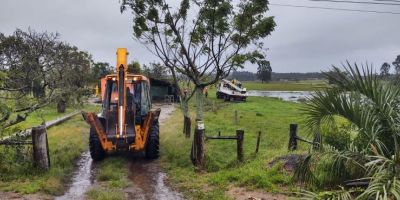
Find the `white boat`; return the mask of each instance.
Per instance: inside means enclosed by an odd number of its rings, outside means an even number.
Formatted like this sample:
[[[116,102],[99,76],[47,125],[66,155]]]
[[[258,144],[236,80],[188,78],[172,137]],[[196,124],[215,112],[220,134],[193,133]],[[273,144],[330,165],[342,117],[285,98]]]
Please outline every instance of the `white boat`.
[[[231,81],[224,79],[222,79],[217,89],[216,95],[218,99],[223,99],[226,101],[246,101],[247,95],[247,93],[246,88],[242,88],[242,86],[240,82],[235,80]]]

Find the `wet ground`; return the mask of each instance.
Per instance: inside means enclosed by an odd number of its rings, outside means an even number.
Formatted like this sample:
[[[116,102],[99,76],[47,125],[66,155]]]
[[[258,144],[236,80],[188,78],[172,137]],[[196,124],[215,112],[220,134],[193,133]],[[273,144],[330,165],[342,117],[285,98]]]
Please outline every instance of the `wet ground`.
[[[254,90],[250,90],[246,92],[248,96],[267,97],[273,97],[281,99],[285,101],[289,101],[294,102],[304,101],[308,99],[313,93],[314,92],[306,91],[266,91]]]
[[[72,199],[77,200],[84,199],[85,193],[90,187],[94,182],[94,168],[92,165],[92,159],[91,159],[89,151],[83,153],[81,157],[77,163],[77,169],[78,170],[73,173],[72,182],[69,189],[63,196],[57,197],[56,196],[55,200],[68,200]]]
[[[130,174],[129,178],[132,182],[132,186],[124,190],[128,195],[128,199],[136,199],[140,200],[144,199],[171,200],[177,200],[184,199],[182,194],[181,194],[172,188],[168,186],[167,175],[162,170],[160,166],[159,160],[147,160],[142,158],[132,159],[129,165]],[[161,124],[165,122],[169,117],[175,109],[174,105],[170,104],[156,104],[152,107],[161,108],[161,112],[159,120]],[[162,134],[162,128],[159,133]]]
[[[167,177],[166,173],[163,172],[160,166],[159,160],[147,160],[139,155],[133,157],[129,164],[129,178],[132,182],[131,186],[125,189],[124,189],[127,199],[136,199],[141,200],[146,199],[177,200],[184,199],[182,194],[168,186]],[[84,199],[86,191],[95,183],[94,177],[94,173],[95,166],[92,165],[92,161],[89,152],[84,152],[79,160],[77,164],[77,171],[74,172],[70,187],[66,193],[62,196],[54,198],[58,200],[76,199],[77,200]],[[161,113],[159,119],[160,124],[165,122],[175,109],[174,104],[153,104],[153,108],[161,108]],[[159,133],[162,134],[162,129]]]
[[[130,165],[130,174],[129,178],[132,182],[133,186],[125,189],[125,193],[127,193],[128,199],[136,199],[140,200],[144,199],[177,200],[184,199],[182,194],[168,186],[167,177],[165,173],[161,170],[160,165],[158,160],[150,161],[143,159],[139,159],[131,162]]]

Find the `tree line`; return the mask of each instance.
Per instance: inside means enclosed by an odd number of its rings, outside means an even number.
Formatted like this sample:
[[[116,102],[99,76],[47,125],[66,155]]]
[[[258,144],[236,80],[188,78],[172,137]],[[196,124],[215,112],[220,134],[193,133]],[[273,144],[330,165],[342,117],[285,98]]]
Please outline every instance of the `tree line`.
[[[391,69],[391,65],[387,62],[383,63],[380,69],[380,75],[382,78],[399,77],[400,77],[400,55],[398,55],[392,63],[394,71],[394,73],[390,73]]]

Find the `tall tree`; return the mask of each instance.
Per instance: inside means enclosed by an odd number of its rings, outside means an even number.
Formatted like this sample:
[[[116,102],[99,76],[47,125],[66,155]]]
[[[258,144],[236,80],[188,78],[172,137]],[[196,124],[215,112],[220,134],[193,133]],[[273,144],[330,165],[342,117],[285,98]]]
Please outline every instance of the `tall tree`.
[[[62,101],[68,97],[74,97],[79,101],[79,97],[84,94],[84,90],[87,84],[90,64],[91,60],[89,54],[78,50],[79,49],[59,40],[59,34],[55,33],[41,32],[37,32],[33,30],[24,31],[17,29],[12,35],[8,36],[0,33],[0,83],[0,99],[5,100],[7,109],[0,109],[4,111],[0,121],[0,128],[6,128],[25,120],[30,113],[51,103]]]
[[[390,63],[389,65],[386,61],[381,67],[380,69],[381,73],[381,75],[380,73],[381,77],[386,78],[390,75]]]
[[[398,75],[400,75],[400,56],[399,54],[393,63],[392,63],[395,68],[397,76]]]
[[[139,62],[137,61],[133,61],[129,64],[128,65],[128,70],[130,73],[139,74],[141,73],[141,67]]]
[[[114,69],[109,63],[105,62],[95,62],[97,63],[93,63],[91,70],[92,75],[91,76],[94,82],[99,82],[97,81],[105,76],[105,75],[110,74],[112,73]]]
[[[156,78],[164,77],[165,79],[168,70],[167,69],[167,68],[160,63],[150,63],[150,76]]]
[[[24,31],[18,29],[10,36],[0,35],[0,69],[3,73],[2,82],[0,90],[0,98],[5,101],[9,102],[8,109],[3,110],[9,112],[4,114],[0,123],[2,128],[6,128],[25,120],[30,113],[44,106],[53,101],[55,96],[54,89],[51,85],[50,74],[52,64],[56,62],[54,58],[57,52],[54,47],[59,35],[45,32],[39,33],[32,30]],[[13,119],[11,113],[16,113],[16,117]]]
[[[71,46],[68,44],[60,44],[59,47],[59,53],[57,58],[59,62],[53,65],[54,71],[51,76],[53,83],[52,87],[56,89],[57,99],[57,108],[58,112],[65,112],[65,107],[68,102],[75,103],[82,103],[81,98],[83,95],[87,94],[90,89],[86,88],[91,81],[91,70],[90,68],[92,61],[91,55],[84,51],[80,51],[77,47]]]
[[[164,0],[155,1],[151,0],[122,0],[121,11],[131,8],[134,18],[133,35],[145,45],[155,55],[159,58],[170,71],[175,81],[178,82],[178,77],[187,77],[194,86],[193,91],[182,99],[182,103],[187,105],[187,101],[196,93],[196,120],[203,120],[203,88],[214,83],[227,76],[232,71],[244,65],[247,61],[255,62],[265,59],[262,39],[268,36],[274,30],[275,24],[273,17],[267,16],[268,0],[259,0],[235,2],[228,0],[211,0],[197,1],[181,0],[179,6],[174,3],[169,4]],[[188,116],[187,106],[183,106],[184,115]]]
[[[258,66],[257,75],[258,79],[262,81],[262,83],[271,81],[272,69],[270,65],[270,62],[268,61],[263,60],[258,62]]]
[[[395,60],[395,61],[392,62],[392,64],[394,67],[395,71],[395,75],[393,81],[396,82],[397,86],[398,85],[400,84],[400,55],[398,55]]]

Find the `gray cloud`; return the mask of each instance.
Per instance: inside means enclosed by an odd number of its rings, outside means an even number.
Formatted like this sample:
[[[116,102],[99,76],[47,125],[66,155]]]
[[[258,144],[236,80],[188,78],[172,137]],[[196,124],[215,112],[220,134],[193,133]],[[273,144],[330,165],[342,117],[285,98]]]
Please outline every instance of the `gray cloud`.
[[[400,15],[364,13],[297,8],[281,7],[270,5],[270,14],[275,16],[278,27],[265,42],[274,72],[307,72],[325,70],[329,68],[332,64],[337,65],[346,60],[352,61],[373,63],[377,68],[384,62],[391,62],[400,52],[400,28],[399,24]],[[103,61],[114,64],[116,47],[127,47],[130,52],[130,59],[138,60],[142,63],[147,63],[157,59],[141,45],[132,38],[132,15],[128,12],[121,14],[119,10],[119,0],[88,0],[82,1],[60,0],[37,0],[33,1],[21,0],[2,0],[0,8],[0,33],[11,34],[17,27],[25,30],[30,27],[38,31],[60,32],[61,39],[91,53],[95,61]],[[306,0],[270,0],[271,3],[338,7],[369,10],[389,10],[400,13],[400,6],[394,7],[320,3],[313,3]],[[257,66],[248,65],[244,70],[255,71]]]
[[[400,29],[399,25],[400,15],[380,14],[351,12],[345,11],[320,10],[314,9],[282,7],[270,5],[271,14],[275,16],[278,27],[271,37],[267,39],[266,45],[270,47],[269,56],[275,71],[281,71],[285,72],[296,71],[303,71],[301,72],[326,70],[332,65],[339,65],[347,60],[351,62],[373,63],[376,68],[381,66],[383,62],[390,62],[394,60],[396,56],[400,54],[400,38],[399,34]],[[400,5],[395,8],[391,7],[343,4],[315,3],[310,3],[309,1],[271,0],[270,3],[286,3],[300,5],[344,8],[368,10],[390,10],[400,12]]]

